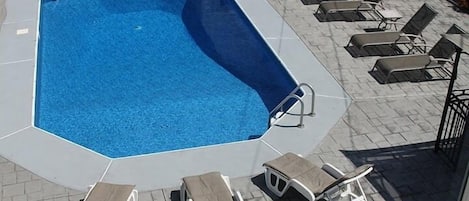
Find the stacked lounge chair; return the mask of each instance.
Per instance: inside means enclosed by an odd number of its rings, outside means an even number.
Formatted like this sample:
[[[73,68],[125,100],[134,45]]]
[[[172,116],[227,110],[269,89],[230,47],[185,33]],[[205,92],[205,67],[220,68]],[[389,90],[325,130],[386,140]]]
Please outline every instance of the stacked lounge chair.
[[[385,76],[384,82],[387,83],[392,73],[405,71],[416,70],[421,71],[422,75],[422,78],[425,78],[425,73],[427,69],[433,69],[437,68],[442,70],[444,74],[450,75],[451,71],[447,67],[452,67],[453,62],[451,58],[456,52],[456,48],[453,43],[442,37],[433,47],[429,52],[425,54],[403,55],[399,56],[383,57],[377,60],[373,67],[370,71],[377,71],[381,73]],[[463,30],[458,26],[454,24],[450,28],[446,33],[449,34],[463,34],[468,32]]]
[[[400,31],[396,32],[378,32],[357,34],[353,35],[347,45],[348,48],[351,44],[361,50],[365,47],[369,46],[384,45],[391,45],[395,46],[399,44],[406,44],[413,46],[409,49],[409,53],[414,47],[414,43],[415,45],[417,39],[420,44],[425,44],[425,40],[422,36],[422,32],[425,27],[433,20],[438,13],[432,8],[427,4],[425,3],[413,16],[403,27]],[[388,22],[391,23],[397,23],[395,22]]]

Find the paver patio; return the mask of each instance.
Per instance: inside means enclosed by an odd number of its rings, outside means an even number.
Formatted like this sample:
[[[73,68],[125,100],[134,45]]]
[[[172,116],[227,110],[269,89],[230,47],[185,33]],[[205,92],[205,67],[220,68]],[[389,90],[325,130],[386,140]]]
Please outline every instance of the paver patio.
[[[418,82],[408,81],[406,77],[398,77],[396,82],[388,84],[381,84],[368,72],[378,57],[374,56],[353,58],[349,49],[344,48],[353,33],[363,33],[364,29],[375,28],[379,21],[371,20],[371,16],[364,15],[368,20],[359,19],[354,14],[334,15],[332,22],[321,22],[314,14],[319,4],[305,5],[301,0],[268,0],[295,31],[313,53],[342,86],[353,99],[352,103],[347,112],[310,155],[305,157],[317,165],[328,162],[343,170],[351,170],[364,163],[375,163],[375,171],[368,176],[364,186],[369,200],[457,200],[464,169],[467,162],[467,152],[462,153],[463,157],[457,171],[453,171],[438,154],[433,153],[433,143],[436,137],[448,85],[448,80]],[[66,188],[48,181],[11,162],[0,156],[0,201],[33,201],[37,200],[60,201],[77,201],[83,198],[85,193]],[[429,45],[433,45],[446,30],[454,23],[469,31],[469,14],[458,12],[454,9],[451,3],[445,0],[418,0],[412,1],[395,0],[384,2],[386,8],[399,10],[404,16],[399,22],[406,22],[425,1],[438,11],[438,15],[422,33],[427,40]],[[264,187],[262,174],[243,178],[231,178],[234,189],[239,189],[246,200],[302,200],[295,191],[285,198],[277,198]],[[178,187],[138,193],[140,201],[161,200],[178,200]],[[469,88],[469,56],[465,55],[461,60],[456,88]]]

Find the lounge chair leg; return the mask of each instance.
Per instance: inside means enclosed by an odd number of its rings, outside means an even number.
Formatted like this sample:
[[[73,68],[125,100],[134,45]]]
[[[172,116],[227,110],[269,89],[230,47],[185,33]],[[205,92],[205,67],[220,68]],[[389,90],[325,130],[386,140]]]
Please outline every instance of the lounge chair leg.
[[[389,79],[391,75],[390,73],[389,75],[387,75],[385,80],[384,83],[384,84],[388,84]]]
[[[421,72],[421,79],[418,81],[425,81],[426,80],[425,77],[425,70],[424,69],[420,70]]]

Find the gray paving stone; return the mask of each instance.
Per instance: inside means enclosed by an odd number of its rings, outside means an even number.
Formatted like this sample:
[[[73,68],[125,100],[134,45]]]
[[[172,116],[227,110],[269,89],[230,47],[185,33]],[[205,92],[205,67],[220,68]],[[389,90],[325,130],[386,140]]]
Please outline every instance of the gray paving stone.
[[[15,196],[11,199],[14,201],[27,201],[27,196],[25,195],[17,195],[19,196]]]
[[[3,177],[2,184],[5,185],[14,184],[18,181],[16,181],[17,176],[16,178],[16,173],[14,172],[10,173],[8,173],[3,175]]]
[[[45,199],[59,197],[67,194],[66,188],[62,186],[53,183],[46,181],[48,182],[42,182],[42,189],[43,195]]]
[[[15,165],[13,163],[9,162],[3,162],[5,163],[0,163],[0,174],[3,174],[10,173],[14,172],[14,169]]]
[[[31,172],[27,171],[22,168],[16,168],[16,172],[17,182],[21,183],[24,182],[31,181],[32,177],[32,176]],[[17,165],[16,167],[18,167]]]
[[[11,201],[14,199],[11,197],[4,197],[3,196],[2,201]]]
[[[53,201],[69,201],[69,200],[68,196],[61,196],[63,197],[59,197],[53,198]]]
[[[28,201],[35,201],[44,200],[43,193],[44,192],[38,191],[40,192],[35,192],[29,193],[27,194],[28,198]],[[52,199],[51,197],[50,199]]]
[[[151,191],[151,195],[153,200],[156,201],[164,201],[165,199],[164,195],[162,190],[154,190],[156,191]]]
[[[83,200],[86,195],[87,194],[83,193],[81,194],[75,194],[68,196],[69,199],[67,200],[72,201],[80,201],[82,198]]]
[[[34,181],[26,182],[25,185],[25,192],[27,193],[40,192],[42,189],[42,181],[40,180],[36,180]]]
[[[24,184],[22,183],[18,183],[20,184],[15,184],[7,185],[3,186],[3,192],[2,190],[3,196],[4,197],[10,197],[19,195],[23,195],[25,192]]]
[[[140,192],[139,191],[138,196],[139,201],[153,201],[152,194],[151,192]]]

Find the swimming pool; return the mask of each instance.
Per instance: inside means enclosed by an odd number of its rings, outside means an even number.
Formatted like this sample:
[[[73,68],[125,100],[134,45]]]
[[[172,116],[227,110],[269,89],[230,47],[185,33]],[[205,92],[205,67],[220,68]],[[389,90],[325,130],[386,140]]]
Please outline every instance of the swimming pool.
[[[279,62],[238,9],[233,1],[192,0],[164,1],[140,0],[129,1],[123,0],[118,1],[104,0],[98,1],[46,0],[42,2],[35,121],[36,126],[110,157],[118,157],[158,152],[244,140],[265,133],[269,110],[276,106],[296,85]]]

